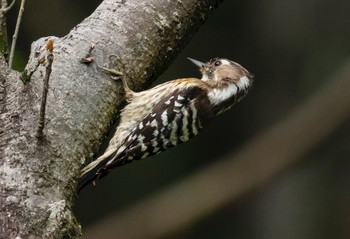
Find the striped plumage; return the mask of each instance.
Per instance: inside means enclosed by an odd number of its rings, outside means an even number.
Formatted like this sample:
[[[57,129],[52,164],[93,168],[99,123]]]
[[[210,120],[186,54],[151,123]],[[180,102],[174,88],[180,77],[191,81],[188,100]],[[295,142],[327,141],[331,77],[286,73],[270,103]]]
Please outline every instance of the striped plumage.
[[[145,158],[187,141],[198,133],[215,116],[227,110],[246,95],[252,84],[252,75],[244,68],[235,62],[225,59],[214,58],[205,64],[195,60],[189,59],[199,67],[203,75],[202,79],[190,78],[179,79],[167,82],[145,91],[139,92],[134,92],[130,90],[125,81],[123,81],[128,103],[122,111],[119,125],[104,154],[83,168],[80,181],[78,186],[78,190],[93,181],[106,175],[112,168],[123,165],[132,161]]]

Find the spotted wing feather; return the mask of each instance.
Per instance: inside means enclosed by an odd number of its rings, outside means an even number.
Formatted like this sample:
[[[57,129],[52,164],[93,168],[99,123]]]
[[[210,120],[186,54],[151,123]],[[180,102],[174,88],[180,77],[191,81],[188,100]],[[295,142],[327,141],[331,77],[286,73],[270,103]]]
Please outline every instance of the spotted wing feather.
[[[206,104],[201,102],[207,100],[205,89],[194,86],[180,90],[175,90],[172,94],[165,97],[160,101],[156,105],[148,115],[132,130],[118,150],[102,161],[92,170],[81,178],[79,185],[80,188],[93,181],[104,176],[115,167],[123,165],[133,161],[145,158],[161,152],[167,149],[187,141],[198,133],[203,126],[207,117],[203,116],[199,117],[199,114],[206,114],[205,110],[199,110],[198,107]],[[200,117],[201,121],[198,120]]]
[[[205,95],[202,89],[193,87],[180,91],[172,92],[172,94],[162,99],[144,119],[134,129],[126,139],[125,142],[116,153],[117,154],[111,156],[106,163],[105,170],[109,170],[114,167],[136,160],[142,159],[168,149],[188,140],[198,133],[202,126],[201,122],[197,118],[198,113],[195,105],[197,100],[200,99],[199,94]]]

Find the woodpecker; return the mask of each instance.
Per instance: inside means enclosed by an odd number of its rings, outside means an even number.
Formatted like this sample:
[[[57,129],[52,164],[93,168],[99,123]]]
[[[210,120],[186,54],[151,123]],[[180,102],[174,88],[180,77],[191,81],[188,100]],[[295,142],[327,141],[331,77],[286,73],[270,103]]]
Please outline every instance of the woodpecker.
[[[127,104],[121,112],[119,125],[106,150],[102,155],[82,169],[78,187],[78,191],[88,184],[108,174],[113,168],[154,155],[187,141],[196,135],[216,116],[226,111],[245,96],[253,84],[253,75],[239,64],[230,60],[221,58],[215,58],[205,63],[189,58],[194,64],[198,66],[202,74],[202,79],[192,78],[177,79],[156,86],[145,91],[135,92],[128,87],[126,80],[122,78],[124,88],[126,95]]]

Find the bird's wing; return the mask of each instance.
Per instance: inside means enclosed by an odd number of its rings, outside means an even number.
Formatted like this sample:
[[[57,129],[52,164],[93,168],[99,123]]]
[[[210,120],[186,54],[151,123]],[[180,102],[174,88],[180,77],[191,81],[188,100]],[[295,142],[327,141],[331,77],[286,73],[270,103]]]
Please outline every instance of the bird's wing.
[[[204,89],[195,86],[175,91],[157,103],[153,109],[131,132],[123,144],[114,155],[111,155],[106,163],[104,170],[109,170],[114,167],[123,164],[136,160],[145,158],[187,141],[199,132],[200,128],[202,127],[197,119],[199,113],[196,107],[196,100],[201,99],[200,95],[204,96],[205,92]]]
[[[206,92],[203,88],[193,86],[183,89],[174,91],[169,95],[162,98],[155,106],[152,110],[131,132],[126,138],[123,144],[113,153],[108,157],[98,162],[83,173],[79,183],[79,190],[89,183],[104,176],[115,167],[131,162],[131,161],[145,158],[187,141],[192,137],[197,134],[202,127],[201,123],[197,119],[199,114],[204,112],[199,112],[195,105],[197,100],[203,98]]]

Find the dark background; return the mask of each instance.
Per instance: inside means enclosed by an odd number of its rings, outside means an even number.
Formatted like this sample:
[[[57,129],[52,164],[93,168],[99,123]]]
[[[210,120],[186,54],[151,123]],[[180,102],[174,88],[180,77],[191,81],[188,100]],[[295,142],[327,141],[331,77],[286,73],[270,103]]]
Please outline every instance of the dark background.
[[[217,56],[231,59],[240,63],[255,75],[255,85],[246,98],[228,112],[220,116],[198,136],[189,143],[185,144],[144,161],[139,161],[115,170],[108,177],[98,182],[96,187],[88,187],[80,195],[76,203],[75,211],[79,220],[85,228],[116,211],[124,209],[157,191],[170,186],[187,176],[218,160],[223,160],[225,155],[240,148],[251,137],[275,124],[279,120],[284,119],[288,113],[326,83],[348,56],[350,49],[350,2],[345,0],[332,1],[320,0],[267,1],[249,0],[225,1],[214,13],[172,65],[155,83],[183,77],[200,76],[198,70],[185,57],[190,57],[203,61]],[[180,232],[172,238],[243,238],[247,239],[264,238],[272,239],[305,238],[349,238],[350,224],[350,162],[350,126],[347,122],[334,134],[322,142],[320,147],[303,157],[300,161],[269,184],[234,203],[188,227],[185,231]],[[44,0],[27,1],[18,41],[15,62],[15,69],[22,70],[27,59],[31,42],[41,37],[52,35],[61,37],[68,33],[70,29],[90,14],[101,1],[93,0]],[[19,3],[16,8],[9,13],[9,32],[13,31]]]

